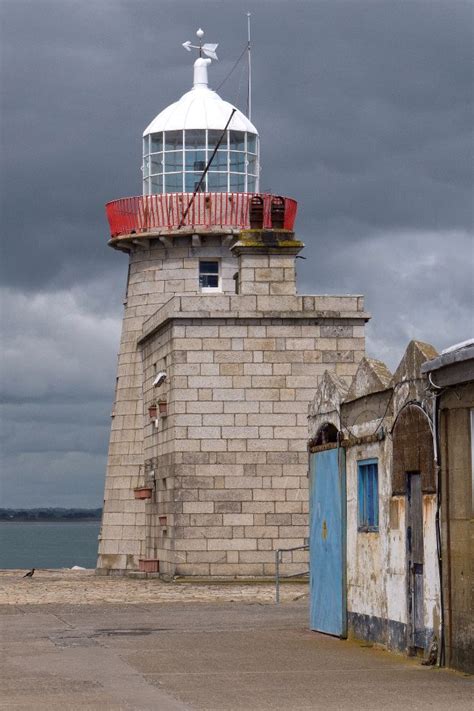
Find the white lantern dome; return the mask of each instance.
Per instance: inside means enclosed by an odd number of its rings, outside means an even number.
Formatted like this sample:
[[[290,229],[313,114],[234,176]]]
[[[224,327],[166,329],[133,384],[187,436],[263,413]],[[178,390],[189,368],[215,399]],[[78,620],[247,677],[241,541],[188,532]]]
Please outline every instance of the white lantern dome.
[[[208,87],[207,69],[212,60],[201,56],[194,62],[194,79],[193,88],[172,104],[159,113],[143,132],[143,191],[145,195],[161,193],[193,192],[201,182],[199,190],[205,192],[259,192],[259,139],[257,129],[243,113]],[[203,180],[202,176],[210,160],[209,168]]]

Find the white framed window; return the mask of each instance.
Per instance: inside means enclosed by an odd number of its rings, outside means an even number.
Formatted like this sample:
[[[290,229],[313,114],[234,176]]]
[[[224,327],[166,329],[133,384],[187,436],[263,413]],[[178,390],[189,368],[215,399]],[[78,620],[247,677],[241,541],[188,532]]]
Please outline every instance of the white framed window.
[[[221,283],[220,264],[219,260],[204,259],[199,261],[199,287],[201,292],[206,293],[220,291],[221,289]]]
[[[378,459],[358,460],[358,532],[362,531],[366,532],[379,530],[379,511],[378,480]]]

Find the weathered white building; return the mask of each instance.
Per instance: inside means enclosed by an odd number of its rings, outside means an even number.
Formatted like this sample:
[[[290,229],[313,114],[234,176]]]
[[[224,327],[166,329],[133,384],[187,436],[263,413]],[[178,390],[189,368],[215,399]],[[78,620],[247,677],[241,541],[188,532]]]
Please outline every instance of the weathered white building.
[[[366,358],[362,360],[350,386],[332,373],[325,373],[310,409],[311,495],[310,511],[311,521],[310,545],[311,565],[311,627],[342,636],[350,636],[384,644],[390,648],[413,653],[433,651],[440,642],[441,620],[440,587],[440,552],[437,547],[437,512],[439,507],[432,433],[432,401],[427,379],[421,372],[421,365],[437,353],[429,344],[412,341],[393,376],[382,362]]]
[[[293,232],[297,202],[285,197],[259,194],[259,136],[250,120],[207,87],[207,58],[195,61],[193,88],[154,119],[144,132],[143,197],[117,200],[107,205],[111,234],[110,245],[129,254],[129,269],[106,480],[98,565],[99,573],[136,571],[209,576],[261,576],[273,573],[275,548],[303,545],[307,532],[307,407],[326,368],[349,381],[365,352],[364,327],[367,317],[361,296],[303,296],[296,293],[295,259],[303,246]]]
[[[438,443],[443,593],[442,618],[443,633],[440,648],[441,659],[448,665],[470,674],[474,673],[474,455],[474,338],[449,347],[437,357],[422,365],[422,372],[427,377],[438,416],[435,431],[435,438]]]

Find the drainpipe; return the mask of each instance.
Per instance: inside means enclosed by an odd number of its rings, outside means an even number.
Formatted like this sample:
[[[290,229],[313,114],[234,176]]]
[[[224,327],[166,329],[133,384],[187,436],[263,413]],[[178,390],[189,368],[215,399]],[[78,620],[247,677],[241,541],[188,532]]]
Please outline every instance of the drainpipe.
[[[445,666],[445,628],[444,597],[443,580],[441,526],[440,517],[442,498],[442,483],[439,428],[439,417],[441,388],[432,381],[431,374],[427,374],[433,394],[432,413],[433,430],[432,431],[433,439],[434,461],[437,486],[437,503],[435,519],[436,538],[438,565],[440,592],[440,645],[438,663],[439,667]]]

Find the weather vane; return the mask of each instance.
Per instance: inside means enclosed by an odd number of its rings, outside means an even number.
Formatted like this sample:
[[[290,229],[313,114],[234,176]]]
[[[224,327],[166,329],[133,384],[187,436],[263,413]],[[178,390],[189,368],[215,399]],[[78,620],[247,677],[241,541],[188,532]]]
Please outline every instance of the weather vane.
[[[199,41],[199,45],[193,45],[190,41],[186,41],[182,46],[188,51],[191,51],[191,49],[195,49],[199,50],[199,55],[201,58],[203,54],[211,59],[218,60],[217,55],[215,51],[219,44],[212,44],[208,43],[202,44],[202,39],[204,35],[204,31],[200,28],[199,28],[196,33]]]

